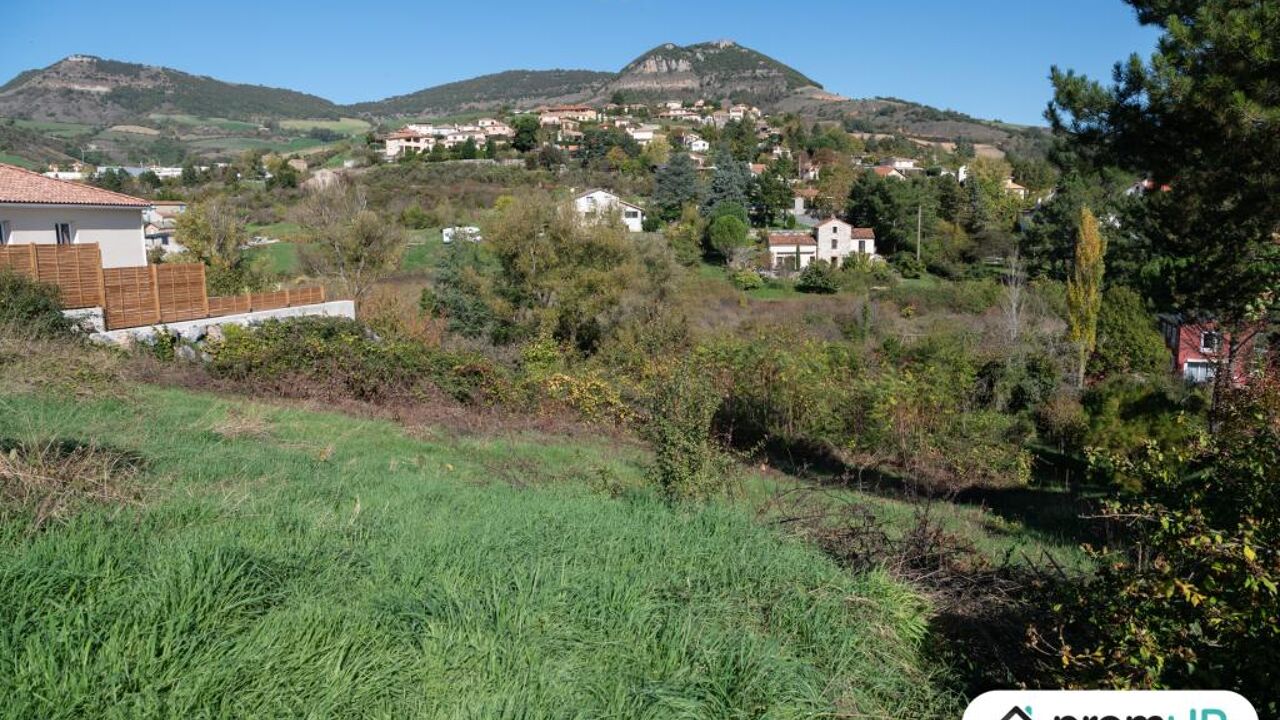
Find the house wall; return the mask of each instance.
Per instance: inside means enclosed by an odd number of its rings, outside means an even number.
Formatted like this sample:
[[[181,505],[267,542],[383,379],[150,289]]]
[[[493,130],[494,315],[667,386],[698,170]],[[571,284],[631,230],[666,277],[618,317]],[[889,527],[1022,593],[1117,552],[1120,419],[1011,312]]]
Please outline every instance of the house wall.
[[[772,268],[779,270],[789,269],[785,266],[791,258],[797,258],[796,269],[802,269],[806,267],[816,258],[816,248],[812,245],[771,245],[769,249]]]
[[[618,212],[624,225],[632,232],[641,232],[643,228],[644,213],[639,209],[622,202],[619,198],[608,192],[598,191],[575,198],[574,203],[575,211],[582,217],[601,216],[610,212]]]
[[[55,223],[71,223],[73,244],[98,243],[101,252],[103,268],[146,266],[146,256],[142,207],[113,208],[82,206],[14,206],[0,205],[0,222],[9,223],[9,244],[56,244],[57,240],[54,227]]]
[[[875,255],[875,243],[873,239],[860,240],[853,238],[853,227],[844,222],[830,222],[819,226],[815,230],[815,236],[817,240],[817,257],[828,262],[838,265],[843,263],[843,259],[851,255],[859,252],[870,255]],[[835,248],[831,245],[835,239]]]

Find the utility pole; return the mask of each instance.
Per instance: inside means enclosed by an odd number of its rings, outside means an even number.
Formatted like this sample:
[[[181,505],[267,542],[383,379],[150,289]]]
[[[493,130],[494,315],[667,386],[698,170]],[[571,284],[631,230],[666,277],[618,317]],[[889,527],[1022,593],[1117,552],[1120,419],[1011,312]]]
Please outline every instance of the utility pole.
[[[916,254],[916,258],[918,262],[921,260],[921,246],[922,224],[922,205],[918,204],[917,221],[917,231]]]

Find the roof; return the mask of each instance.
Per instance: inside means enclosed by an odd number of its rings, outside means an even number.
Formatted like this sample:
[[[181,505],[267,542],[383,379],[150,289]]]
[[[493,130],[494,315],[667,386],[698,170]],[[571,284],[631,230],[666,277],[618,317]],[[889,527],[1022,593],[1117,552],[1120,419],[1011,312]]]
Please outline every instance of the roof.
[[[28,170],[10,165],[0,164],[0,203],[27,204],[109,206],[145,208],[150,205],[150,201],[78,183],[50,178]]]
[[[876,174],[882,177],[887,177],[895,175],[902,175],[895,167],[880,165],[882,166],[876,166],[873,170]]]
[[[850,224],[836,217],[831,217],[819,223],[816,227],[825,227],[825,226],[833,223],[837,223],[845,225],[849,225]]]
[[[590,188],[574,196],[575,200],[597,193],[603,193],[612,197],[620,204],[625,205],[638,210],[644,210],[641,206],[625,201],[615,193],[602,188]]]
[[[800,231],[794,231],[790,232],[777,232],[769,234],[768,239],[768,243],[770,247],[794,245],[795,246],[816,246],[816,240],[808,232]]]
[[[854,227],[851,232],[851,238],[859,240],[875,240],[875,233],[873,228],[859,227]]]

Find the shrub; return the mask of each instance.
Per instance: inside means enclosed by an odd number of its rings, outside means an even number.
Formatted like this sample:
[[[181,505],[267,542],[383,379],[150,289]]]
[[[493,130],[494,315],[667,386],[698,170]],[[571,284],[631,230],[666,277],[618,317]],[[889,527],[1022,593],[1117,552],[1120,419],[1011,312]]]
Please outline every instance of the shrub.
[[[285,320],[272,320],[247,328],[227,326],[222,339],[207,345],[212,358],[208,369],[215,376],[246,382],[266,383],[287,394],[315,395],[375,402],[396,399],[417,399],[433,387],[462,402],[481,403],[510,399],[511,384],[505,372],[483,356],[432,349],[413,341],[376,339],[364,324],[341,318],[304,317]]]
[[[5,269],[0,269],[0,326],[8,326],[41,337],[51,337],[68,334],[75,328],[74,323],[62,313],[62,308],[58,289],[54,286],[35,281]]]
[[[1204,434],[1167,452],[1151,447],[1136,457],[1116,457],[1115,462],[1144,487],[1143,496],[1106,506],[1119,540],[1119,552],[1099,553],[1098,573],[1090,581],[1065,583],[1047,599],[1046,620],[1030,633],[1033,647],[1052,658],[1043,664],[1047,684],[1078,687],[1161,688],[1211,687],[1237,691],[1257,704],[1260,717],[1276,717],[1280,712],[1275,673],[1280,664],[1280,380],[1273,376],[1246,389],[1229,391],[1223,400],[1217,434]]]
[[[764,281],[758,272],[753,269],[748,268],[744,268],[733,272],[730,276],[730,280],[738,289],[746,291],[758,289],[764,287]]]
[[[839,288],[839,282],[834,269],[829,263],[819,260],[814,260],[800,272],[795,285],[795,289],[800,292],[822,294],[835,294]]]
[[[902,277],[910,279],[921,278],[924,274],[925,268],[922,262],[916,258],[914,254],[906,251],[902,251],[895,254],[891,257],[890,262]]]
[[[684,363],[658,384],[652,400],[647,432],[654,447],[654,459],[648,474],[671,502],[698,501],[723,493],[728,489],[730,464],[727,457],[711,437],[712,423],[720,403],[720,397],[705,374],[692,364]]]

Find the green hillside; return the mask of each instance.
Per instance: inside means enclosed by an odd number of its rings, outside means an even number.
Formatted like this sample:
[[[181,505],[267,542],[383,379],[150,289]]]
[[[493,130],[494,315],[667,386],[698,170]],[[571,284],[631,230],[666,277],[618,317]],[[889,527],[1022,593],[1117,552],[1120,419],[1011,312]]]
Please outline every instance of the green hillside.
[[[347,112],[376,115],[429,115],[456,112],[460,110],[536,104],[559,100],[585,99],[614,77],[614,73],[585,70],[557,70],[512,70],[433,87],[412,93],[374,102],[360,103],[344,107]]]

